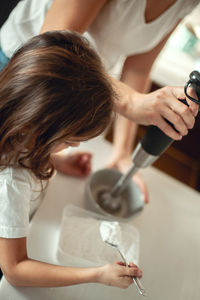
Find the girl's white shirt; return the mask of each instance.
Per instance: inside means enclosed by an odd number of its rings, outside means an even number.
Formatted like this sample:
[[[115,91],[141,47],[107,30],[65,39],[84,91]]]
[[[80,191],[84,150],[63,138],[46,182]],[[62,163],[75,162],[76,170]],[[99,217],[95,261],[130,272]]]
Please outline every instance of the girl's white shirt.
[[[104,6],[88,30],[84,35],[90,40],[101,57],[108,72],[115,77],[119,77],[125,58],[128,56],[145,52],[150,50],[156,46],[163,38],[174,27],[177,22],[192,11],[195,6],[199,3],[199,0],[178,0],[164,12],[161,16],[149,23],[145,23],[145,16],[146,0],[111,0]],[[0,45],[6,56],[10,58],[15,51],[25,42],[30,38],[39,33],[45,18],[45,16],[53,1],[54,0],[21,0],[12,12],[7,20],[2,27],[0,33]]]
[[[28,170],[22,168],[18,168],[8,167],[0,172],[0,237],[9,238],[18,238],[27,236],[29,232],[29,222],[30,218],[35,211],[38,207],[44,194],[41,191],[41,185],[40,181],[35,179]]]

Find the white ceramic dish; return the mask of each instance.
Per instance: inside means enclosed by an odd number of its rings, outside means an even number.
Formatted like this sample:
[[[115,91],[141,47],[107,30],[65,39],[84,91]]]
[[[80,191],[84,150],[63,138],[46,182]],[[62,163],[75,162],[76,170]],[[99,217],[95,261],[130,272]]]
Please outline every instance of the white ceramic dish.
[[[99,229],[100,223],[104,220],[110,221],[110,219],[106,217],[78,207],[70,204],[71,205],[66,205],[64,209],[61,223],[59,239],[57,251],[57,260],[63,265],[84,267],[101,265],[118,261],[122,261],[117,251],[102,241]],[[121,246],[125,254],[128,261],[132,261],[137,264],[139,260],[139,232],[133,225],[123,222],[119,222],[122,234],[122,244]]]

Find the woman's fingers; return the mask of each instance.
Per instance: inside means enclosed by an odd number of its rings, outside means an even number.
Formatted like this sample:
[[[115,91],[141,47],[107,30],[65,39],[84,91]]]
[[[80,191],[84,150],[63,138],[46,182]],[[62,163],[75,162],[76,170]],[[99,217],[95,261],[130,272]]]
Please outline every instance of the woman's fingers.
[[[186,97],[184,93],[184,89],[181,87],[165,87],[155,92],[154,110],[160,115],[154,116],[154,124],[160,128],[163,132],[173,139],[178,140],[183,136],[188,134],[188,130],[193,128],[195,121],[195,116],[198,112],[198,105],[192,103]],[[177,99],[182,99],[186,100],[191,107],[185,104]],[[173,124],[178,132],[175,131],[173,127],[170,126],[166,120]]]
[[[172,124],[174,125],[173,131],[174,130],[175,130],[182,136],[184,136],[188,134],[188,129],[191,129],[193,127],[194,123],[194,117],[192,122],[192,120],[188,120],[188,124],[185,124],[184,120],[178,113],[173,110],[166,110],[163,117],[167,120]],[[185,116],[185,121],[187,118],[187,116]],[[171,128],[170,129],[173,127],[169,124]]]
[[[174,130],[170,124],[162,117],[159,116],[154,124],[155,125],[161,129],[165,134],[174,140],[180,140],[182,139],[182,135],[178,132]]]
[[[197,116],[199,109],[199,105],[196,103],[192,101],[187,97],[186,98],[186,99],[191,110],[195,118]],[[200,101],[200,99],[198,99],[198,98],[194,90],[190,87],[188,89],[187,87],[187,92],[189,96],[190,96],[196,100],[199,100]]]
[[[182,118],[186,125],[188,129],[189,129],[193,128],[195,120],[195,116],[197,115],[198,111],[198,105],[190,100],[186,97],[183,91],[183,88],[175,87],[177,88],[172,87],[172,93],[174,96],[174,100],[177,99],[183,99],[187,101],[188,105],[188,106],[180,101],[172,101],[170,104],[170,108],[175,112]],[[189,92],[194,98],[196,97],[194,91],[193,92],[190,88],[190,92]]]

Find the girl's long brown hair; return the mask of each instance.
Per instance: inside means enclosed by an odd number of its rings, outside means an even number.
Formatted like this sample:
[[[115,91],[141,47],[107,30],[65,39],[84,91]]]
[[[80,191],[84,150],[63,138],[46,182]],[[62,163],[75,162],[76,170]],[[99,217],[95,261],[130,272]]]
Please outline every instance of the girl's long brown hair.
[[[65,31],[52,31],[37,36],[28,41],[24,46],[17,51],[0,75],[0,167],[4,168],[12,164],[21,166],[30,169],[38,179],[46,179],[50,178],[54,170],[50,157],[50,151],[55,142],[62,138],[70,139],[72,137],[77,137],[84,140],[94,137],[102,133],[109,123],[111,117],[115,95],[111,86],[107,79],[99,57],[84,38],[76,33]]]

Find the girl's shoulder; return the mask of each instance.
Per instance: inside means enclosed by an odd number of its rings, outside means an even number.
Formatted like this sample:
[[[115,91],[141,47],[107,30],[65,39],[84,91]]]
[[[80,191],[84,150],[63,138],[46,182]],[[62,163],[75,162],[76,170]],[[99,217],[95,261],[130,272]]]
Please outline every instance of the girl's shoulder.
[[[8,167],[0,171],[0,192],[1,196],[0,201],[0,237],[11,238],[15,238],[24,237],[28,235],[29,229],[29,218],[37,208],[40,202],[39,197],[40,193],[33,190],[35,188],[33,178],[31,174],[28,170],[22,168],[12,167]]]
[[[0,181],[1,185],[4,181],[4,183],[9,183],[13,185],[22,186],[26,185],[27,186],[31,189],[36,185],[38,184],[37,180],[34,177],[29,170],[19,167],[10,167],[12,166],[4,168],[0,172]]]

